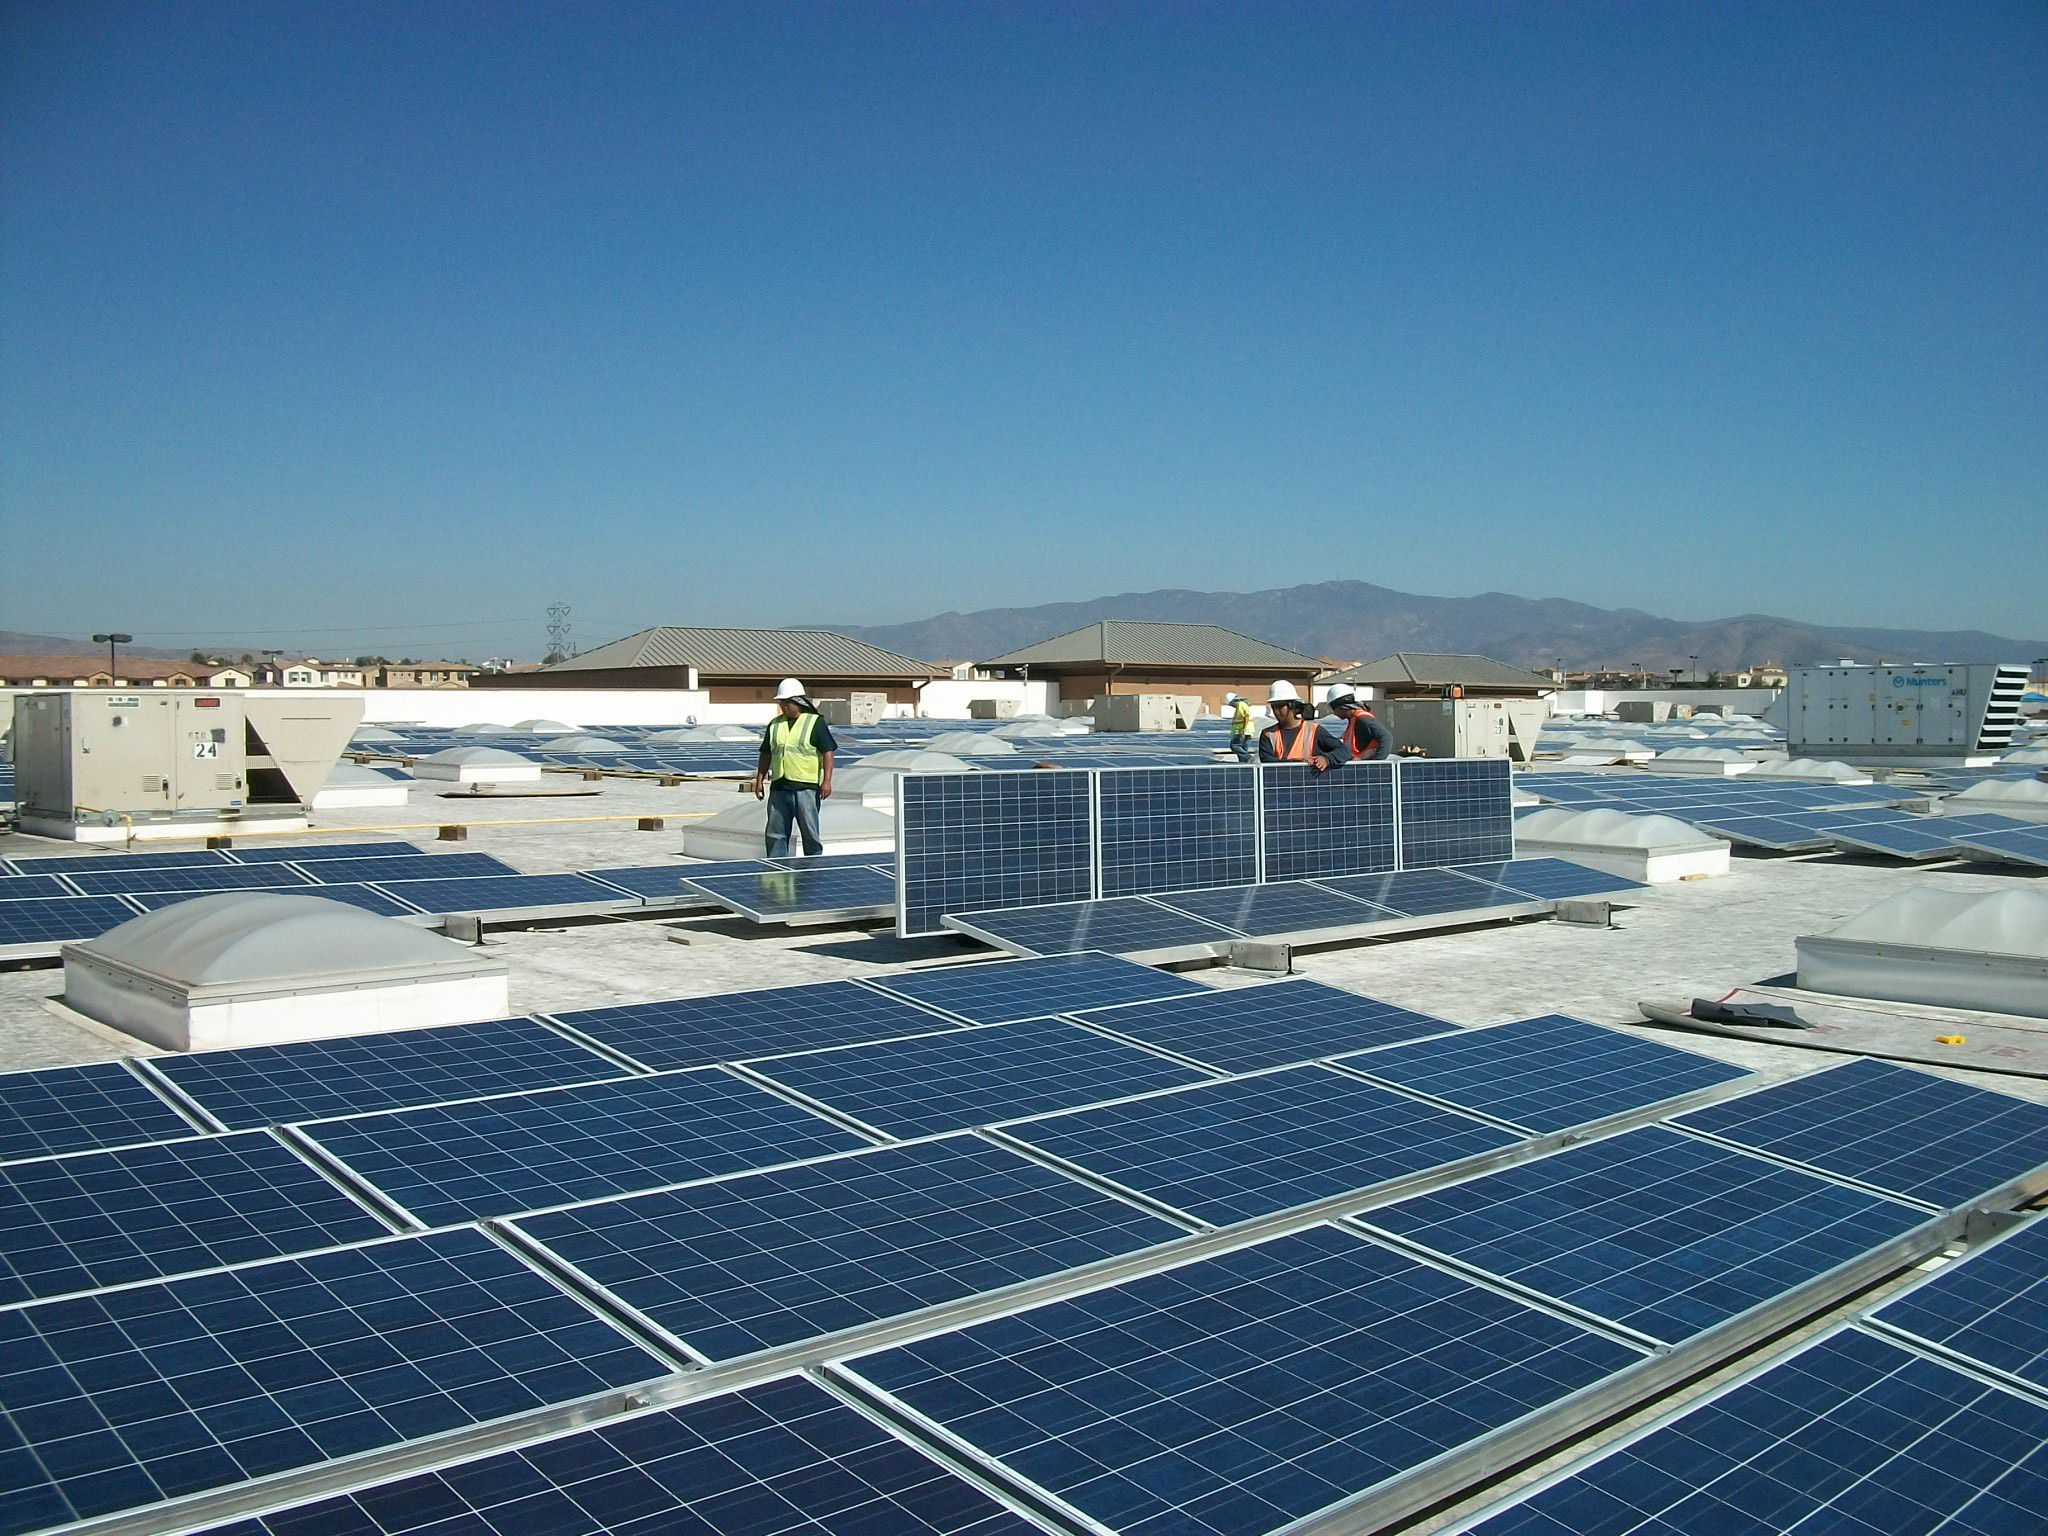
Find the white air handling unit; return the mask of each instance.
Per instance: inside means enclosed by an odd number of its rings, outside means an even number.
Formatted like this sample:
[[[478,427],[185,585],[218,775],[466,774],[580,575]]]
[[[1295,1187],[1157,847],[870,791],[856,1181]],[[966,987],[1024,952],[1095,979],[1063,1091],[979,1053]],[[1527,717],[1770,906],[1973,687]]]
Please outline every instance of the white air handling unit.
[[[209,894],[146,913],[91,940],[64,945],[65,1005],[90,1018],[161,1047],[182,1051],[260,1045],[505,1017],[510,1011],[508,971],[503,963],[418,927],[319,897],[263,891]]]
[[[1945,665],[1797,667],[1788,674],[1788,686],[1766,713],[1765,720],[1785,730],[1789,755],[1883,762],[1898,760],[1971,764],[1988,763],[2012,744],[2027,679],[2026,665],[1981,663]]]

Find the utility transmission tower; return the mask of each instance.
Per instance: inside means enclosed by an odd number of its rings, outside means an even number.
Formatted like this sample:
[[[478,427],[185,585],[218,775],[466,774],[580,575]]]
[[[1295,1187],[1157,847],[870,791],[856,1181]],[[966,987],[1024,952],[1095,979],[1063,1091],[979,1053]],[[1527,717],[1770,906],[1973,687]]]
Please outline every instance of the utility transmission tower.
[[[548,645],[544,663],[550,665],[567,659],[574,654],[572,645],[570,623],[571,609],[567,603],[558,601],[549,605],[546,611],[548,619]]]

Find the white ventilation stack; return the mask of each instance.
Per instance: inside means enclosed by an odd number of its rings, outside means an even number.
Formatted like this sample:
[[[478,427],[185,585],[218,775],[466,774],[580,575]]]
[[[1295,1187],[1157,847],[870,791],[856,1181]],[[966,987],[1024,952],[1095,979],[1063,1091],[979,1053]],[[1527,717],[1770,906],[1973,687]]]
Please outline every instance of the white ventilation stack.
[[[506,965],[424,929],[316,896],[240,890],[198,897],[134,918],[94,939],[64,945],[65,1004],[88,1017],[169,1050],[197,1050],[268,1044],[504,1017],[510,1010]]]

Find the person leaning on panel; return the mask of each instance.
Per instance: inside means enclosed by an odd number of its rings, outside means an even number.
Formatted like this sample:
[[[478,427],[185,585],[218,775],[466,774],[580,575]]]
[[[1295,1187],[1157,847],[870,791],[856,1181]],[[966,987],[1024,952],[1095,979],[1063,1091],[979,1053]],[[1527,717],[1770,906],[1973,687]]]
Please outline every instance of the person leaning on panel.
[[[1335,760],[1314,721],[1312,707],[1302,700],[1294,686],[1285,680],[1276,680],[1269,691],[1267,702],[1275,717],[1275,723],[1260,734],[1258,751],[1261,762],[1303,762],[1319,773],[1327,770]]]
[[[1323,725],[1323,730],[1332,734],[1331,755],[1338,762],[1383,760],[1393,755],[1395,747],[1391,734],[1358,698],[1350,684],[1339,682],[1331,686],[1324,700],[1332,715]]]

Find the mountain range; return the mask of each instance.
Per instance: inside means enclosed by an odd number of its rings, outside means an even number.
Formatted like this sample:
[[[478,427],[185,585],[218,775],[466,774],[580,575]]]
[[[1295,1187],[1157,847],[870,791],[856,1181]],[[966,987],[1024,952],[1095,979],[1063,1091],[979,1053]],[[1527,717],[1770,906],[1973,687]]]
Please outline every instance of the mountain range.
[[[1563,664],[1575,670],[1722,671],[1770,663],[1814,664],[1851,656],[1858,661],[2027,662],[2048,655],[2048,639],[2021,639],[1974,630],[1940,631],[1816,625],[1786,618],[1755,614],[1698,622],[1667,619],[1633,609],[1606,609],[1562,599],[1532,599],[1495,591],[1469,597],[1423,596],[1356,581],[1335,581],[1245,593],[1163,590],[1036,606],[947,613],[909,624],[825,627],[922,660],[983,660],[1104,619],[1216,624],[1318,657],[1349,661],[1372,660],[1397,651],[1479,654],[1537,670]]]

